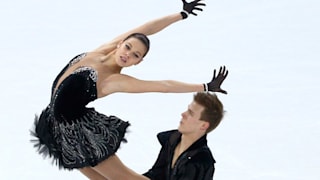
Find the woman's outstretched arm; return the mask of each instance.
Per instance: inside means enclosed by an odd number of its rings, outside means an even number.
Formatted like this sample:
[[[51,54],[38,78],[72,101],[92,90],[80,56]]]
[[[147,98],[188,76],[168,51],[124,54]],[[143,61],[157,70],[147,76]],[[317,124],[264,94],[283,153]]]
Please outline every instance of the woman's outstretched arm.
[[[174,23],[181,20],[186,18],[189,14],[198,15],[193,12],[196,11],[202,11],[202,9],[198,7],[201,6],[206,6],[204,5],[206,4],[198,2],[201,0],[195,0],[189,3],[185,2],[187,1],[182,1],[183,3],[183,11],[161,17],[147,22],[122,34],[113,39],[112,41],[105,44],[101,46],[97,49],[94,51],[99,51],[110,48],[111,47],[116,47],[118,43],[119,43],[128,36],[133,33],[141,33],[147,35],[151,35],[159,32]]]
[[[198,92],[205,91],[218,92],[222,93],[227,94],[227,91],[223,90],[221,86],[228,74],[228,71],[225,66],[220,67],[219,71],[216,75],[216,70],[214,70],[213,76],[211,81],[207,83],[198,83],[200,84],[193,83],[189,83],[171,80],[162,80],[158,81],[146,80],[140,80],[130,76],[122,74],[115,74],[111,75],[106,79],[102,82],[100,91],[99,95],[100,97],[108,95],[114,93],[118,92],[133,93],[160,92],[165,93],[177,93]]]

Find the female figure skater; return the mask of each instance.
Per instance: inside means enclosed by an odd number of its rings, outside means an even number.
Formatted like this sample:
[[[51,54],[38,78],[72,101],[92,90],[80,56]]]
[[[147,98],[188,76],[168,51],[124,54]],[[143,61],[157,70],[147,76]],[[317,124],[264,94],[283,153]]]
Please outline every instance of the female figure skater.
[[[74,57],[62,70],[57,76],[53,83],[50,103],[35,120],[35,127],[31,134],[36,137],[35,145],[41,155],[52,157],[54,161],[61,168],[70,169],[78,169],[90,179],[109,179],[124,180],[145,179],[147,178],[134,172],[122,164],[120,160],[115,154],[121,143],[124,139],[124,135],[129,123],[114,116],[107,116],[98,112],[93,108],[85,107],[88,103],[95,100],[117,92],[137,93],[150,92],[168,92],[177,93],[205,91],[210,91],[227,93],[219,87],[226,77],[228,73],[225,67],[221,67],[217,76],[215,75],[215,71],[211,82],[203,84],[192,84],[169,80],[165,81],[144,81],[121,73],[122,68],[132,66],[140,63],[149,50],[149,42],[147,35],[155,34],[171,24],[183,19],[187,18],[189,14],[197,15],[192,11],[196,10],[203,11],[198,7],[206,5],[196,0],[189,3],[183,0],[183,11],[151,21],[128,32],[121,35],[91,52],[82,53]]]

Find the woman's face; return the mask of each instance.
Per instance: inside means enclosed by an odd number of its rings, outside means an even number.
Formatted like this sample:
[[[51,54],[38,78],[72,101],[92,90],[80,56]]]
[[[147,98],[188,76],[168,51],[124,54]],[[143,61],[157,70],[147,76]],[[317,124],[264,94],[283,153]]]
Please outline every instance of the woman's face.
[[[139,63],[142,61],[143,57],[146,52],[146,48],[144,44],[139,40],[133,37],[132,37],[118,44],[118,48],[116,52],[116,60],[117,64],[121,67],[127,67],[138,64]]]

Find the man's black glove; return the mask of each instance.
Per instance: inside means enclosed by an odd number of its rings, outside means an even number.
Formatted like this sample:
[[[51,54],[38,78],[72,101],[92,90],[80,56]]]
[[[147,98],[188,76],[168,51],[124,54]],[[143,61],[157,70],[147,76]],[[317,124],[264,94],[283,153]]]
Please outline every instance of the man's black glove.
[[[206,83],[204,85],[204,91],[218,92],[222,93],[227,94],[227,91],[224,90],[220,87],[223,82],[227,76],[228,74],[228,70],[226,70],[225,66],[221,67],[220,67],[218,75],[216,77],[216,69],[214,69],[213,77],[211,81],[212,82]]]
[[[195,11],[193,10],[204,11],[200,8],[196,6],[205,6],[205,3],[200,3],[198,2],[202,0],[196,0],[189,2],[191,3],[186,2],[186,0],[182,0],[183,4],[183,11],[181,13],[183,19],[186,19],[187,18],[189,14],[192,14],[196,16],[198,15],[192,11]]]

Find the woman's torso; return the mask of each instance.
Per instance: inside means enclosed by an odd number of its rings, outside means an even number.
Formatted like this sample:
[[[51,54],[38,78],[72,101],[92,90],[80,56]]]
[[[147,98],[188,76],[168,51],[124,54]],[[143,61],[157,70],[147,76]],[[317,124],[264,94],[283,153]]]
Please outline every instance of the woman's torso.
[[[54,85],[53,93],[58,89],[62,82],[76,70],[81,67],[89,67],[93,69],[97,72],[97,79],[96,83],[97,93],[97,98],[99,98],[103,96],[101,92],[103,79],[104,80],[105,79],[112,74],[112,72],[108,70],[107,66],[103,64],[107,60],[108,55],[103,54],[94,52],[83,53],[83,57],[80,58],[79,61],[76,61],[70,64],[66,70],[57,78],[57,82]]]

